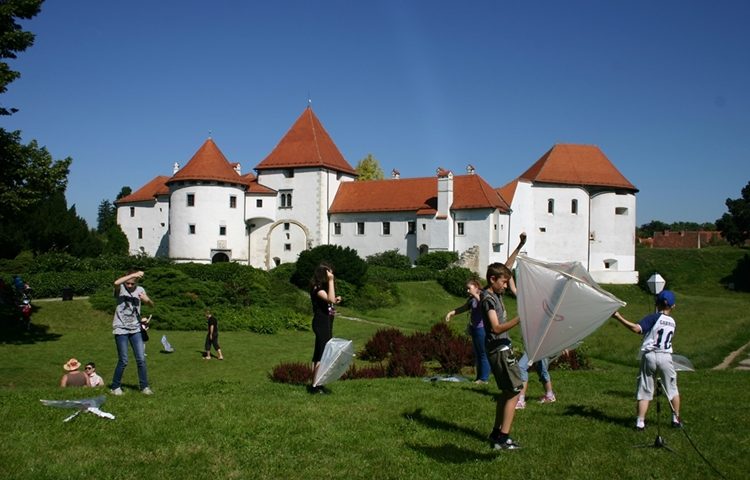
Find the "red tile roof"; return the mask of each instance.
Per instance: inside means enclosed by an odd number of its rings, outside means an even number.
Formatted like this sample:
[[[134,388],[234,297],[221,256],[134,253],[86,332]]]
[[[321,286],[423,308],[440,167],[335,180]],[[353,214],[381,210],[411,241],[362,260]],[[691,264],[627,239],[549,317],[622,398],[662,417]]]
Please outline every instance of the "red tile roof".
[[[154,200],[158,195],[169,195],[169,190],[165,183],[170,179],[166,176],[157,176],[138,190],[114,202],[117,205]]]
[[[515,193],[518,183],[518,179],[515,179],[504,186],[494,190],[501,196],[501,198],[505,201],[510,205],[512,204]]]
[[[380,212],[391,211],[414,211],[418,214],[435,214],[437,206],[437,177],[425,177],[421,178],[377,180],[350,182],[345,182],[341,184],[328,213]],[[503,211],[508,211],[508,204],[503,201],[489,184],[478,175],[462,175],[453,178],[453,202],[451,209],[462,209],[497,208]]]
[[[208,138],[194,155],[189,162],[170,178],[167,183],[186,180],[210,180],[240,184],[244,184],[241,176],[237,174],[232,165],[228,161],[212,139]]]
[[[271,169],[282,169],[306,167],[324,167],[337,171],[356,175],[356,172],[344,158],[310,107],[308,106],[270,154],[254,168],[258,170]]]
[[[559,144],[554,146],[539,159],[536,163],[520,176],[520,178],[534,182],[620,188],[637,192],[637,188],[633,185],[623,176],[598,147],[591,145]]]
[[[247,185],[247,192],[255,194],[267,194],[274,195],[277,193],[276,190],[270,188],[263,185],[259,184],[256,177],[251,173],[246,174],[241,177],[243,183]]]

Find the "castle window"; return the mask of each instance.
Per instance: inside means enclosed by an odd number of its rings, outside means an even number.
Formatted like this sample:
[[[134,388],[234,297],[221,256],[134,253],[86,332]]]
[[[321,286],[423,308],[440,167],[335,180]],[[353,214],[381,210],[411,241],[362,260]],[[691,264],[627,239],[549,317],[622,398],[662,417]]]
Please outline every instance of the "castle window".
[[[628,213],[628,208],[624,207],[616,207],[615,210],[615,214],[618,215],[627,215]]]
[[[283,228],[285,231],[289,231],[290,229],[290,224],[289,222],[285,222],[283,225]]]
[[[284,250],[287,251],[291,251],[291,245],[290,243],[286,243],[285,245],[284,243]]]
[[[193,207],[195,204],[195,195],[191,193],[187,194],[187,206],[189,207]]]
[[[337,222],[335,223],[334,224],[334,235],[341,235],[341,223]]]
[[[414,221],[408,221],[407,224],[407,233],[410,234],[415,234],[416,232],[416,222]]]
[[[571,202],[571,214],[576,215],[578,214],[578,201],[577,199],[573,199]]]
[[[291,208],[292,206],[292,193],[291,189],[286,191],[280,191],[280,208]]]
[[[142,227],[138,227],[137,229],[138,233],[138,239],[142,239],[143,237],[143,231]]]
[[[194,234],[196,233],[196,225],[194,224],[190,224],[188,225],[189,229],[189,234],[193,235]]]
[[[285,178],[293,178],[294,176],[294,170],[292,169],[286,169],[285,171],[284,169],[284,174]]]
[[[357,222],[357,235],[364,235],[365,233],[365,226],[364,222]]]
[[[464,222],[457,222],[457,234],[463,236],[465,233],[464,226],[465,226]]]
[[[548,199],[548,201],[547,210],[548,214],[554,214],[554,199]]]
[[[235,196],[230,196],[229,201],[229,207],[232,208],[236,208],[237,206],[237,197]]]
[[[221,236],[225,236],[226,234],[226,226],[220,226],[219,229],[219,235]]]
[[[261,199],[256,199],[256,207],[258,208],[262,208],[263,204],[263,200]]]
[[[391,234],[390,229],[390,222],[382,222],[382,235],[387,236],[388,236]]]
[[[134,217],[135,215],[135,207],[130,207],[130,217]]]

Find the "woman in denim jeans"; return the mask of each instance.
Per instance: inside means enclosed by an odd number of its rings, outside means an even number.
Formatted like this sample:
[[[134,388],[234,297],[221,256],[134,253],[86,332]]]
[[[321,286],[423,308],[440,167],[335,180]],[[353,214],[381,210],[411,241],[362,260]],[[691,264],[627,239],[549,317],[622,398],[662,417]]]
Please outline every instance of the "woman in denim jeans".
[[[476,373],[475,383],[480,384],[486,384],[488,380],[490,369],[489,363],[485,349],[485,330],[482,317],[482,313],[479,307],[480,295],[482,288],[480,282],[477,278],[471,278],[466,282],[466,287],[469,298],[465,304],[451,311],[446,314],[445,321],[449,323],[453,316],[470,310],[470,323],[468,326],[468,331],[472,339],[474,350]]]
[[[121,382],[123,373],[128,363],[128,343],[132,346],[136,361],[138,371],[139,387],[142,393],[149,395],[153,393],[149,386],[147,372],[143,339],[141,335],[141,306],[143,302],[153,307],[153,302],[148,296],[143,288],[137,285],[137,281],[145,274],[141,271],[132,271],[114,281],[114,296],[117,302],[113,320],[113,330],[118,356],[118,360],[114,373],[111,386],[111,393],[115,395],[122,395]]]

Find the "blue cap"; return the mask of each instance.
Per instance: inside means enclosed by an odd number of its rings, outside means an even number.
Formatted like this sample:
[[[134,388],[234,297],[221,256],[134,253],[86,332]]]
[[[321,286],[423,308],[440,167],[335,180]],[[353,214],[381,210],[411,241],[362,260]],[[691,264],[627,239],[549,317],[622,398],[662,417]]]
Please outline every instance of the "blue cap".
[[[665,304],[670,307],[675,306],[675,296],[673,292],[669,290],[663,290],[656,296],[657,303]]]

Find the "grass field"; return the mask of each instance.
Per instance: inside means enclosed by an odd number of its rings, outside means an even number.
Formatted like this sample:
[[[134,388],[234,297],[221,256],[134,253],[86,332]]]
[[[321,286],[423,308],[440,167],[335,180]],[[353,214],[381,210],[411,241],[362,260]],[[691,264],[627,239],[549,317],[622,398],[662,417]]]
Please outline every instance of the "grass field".
[[[679,374],[686,429],[681,431],[668,428],[667,408],[662,400],[662,434],[673,451],[635,446],[652,445],[657,434],[655,403],[651,405],[646,432],[632,430],[638,337],[611,320],[584,342],[594,368],[584,371],[552,371],[558,402],[546,406],[532,402],[516,416],[513,435],[524,449],[508,452],[491,451],[486,440],[493,420],[495,387],[468,383],[427,382],[419,378],[342,381],[332,384],[330,395],[309,395],[303,387],[272,383],[267,374],[280,362],[308,362],[312,348],[312,332],[287,332],[266,336],[243,332],[221,333],[221,344],[227,360],[202,361],[203,332],[151,332],[148,348],[148,368],[155,396],[140,395],[134,361],[125,371],[125,396],[108,396],[102,409],[118,417],[113,422],[85,414],[66,424],[61,421],[71,412],[40,405],[39,399],[71,399],[95,392],[57,388],[63,364],[70,356],[95,363],[107,383],[117,360],[108,316],[91,309],[87,301],[37,302],[32,335],[4,337],[0,345],[0,479],[39,479],[108,478],[116,479],[183,478],[293,479],[330,478],[381,479],[516,478],[721,478],[701,456],[727,478],[744,479],[750,466],[750,418],[744,393],[750,382],[750,372],[712,369],[730,352],[750,341],[750,295],[695,287],[684,284],[678,295],[676,351],[691,358],[698,371]],[[353,339],[358,349],[383,324],[411,330],[426,330],[462,300],[445,294],[433,281],[399,284],[402,302],[396,309],[368,312],[342,312],[367,321],[336,319],[334,335]],[[622,314],[634,321],[650,310],[650,297],[634,287],[611,287],[613,292],[628,303]],[[173,354],[161,353],[158,339],[165,333],[176,350]],[[540,385],[531,382],[529,397],[541,395]],[[461,329],[464,319],[456,319],[454,328]]]

